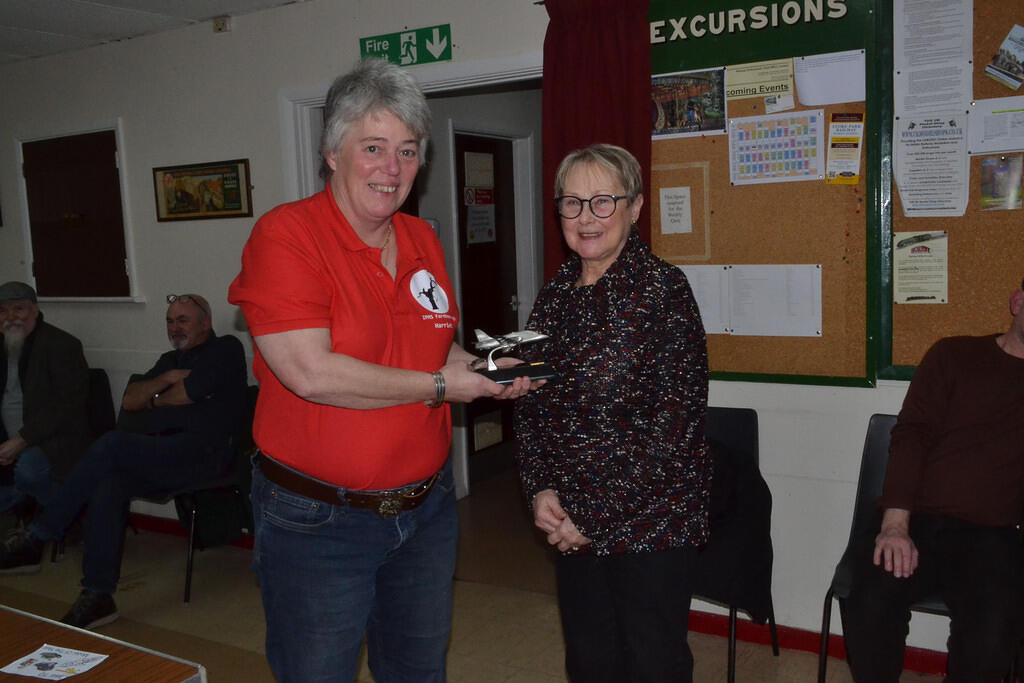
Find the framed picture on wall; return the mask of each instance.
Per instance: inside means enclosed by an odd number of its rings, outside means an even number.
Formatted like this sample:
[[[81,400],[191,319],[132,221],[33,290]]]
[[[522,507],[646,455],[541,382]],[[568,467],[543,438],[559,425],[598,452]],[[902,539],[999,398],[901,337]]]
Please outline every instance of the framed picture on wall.
[[[192,220],[201,219],[245,217],[252,216],[251,190],[248,158],[227,161],[154,168],[153,173],[157,217],[158,221]]]

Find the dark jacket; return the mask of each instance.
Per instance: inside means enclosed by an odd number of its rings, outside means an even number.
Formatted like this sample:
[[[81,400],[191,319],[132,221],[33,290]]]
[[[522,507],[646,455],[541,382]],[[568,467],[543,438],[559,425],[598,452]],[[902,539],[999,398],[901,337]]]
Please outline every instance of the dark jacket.
[[[72,335],[44,322],[40,312],[34,331],[26,338],[19,362],[19,373],[23,394],[23,426],[19,433],[30,446],[40,446],[50,463],[52,477],[59,480],[67,474],[89,446],[89,433],[87,417],[88,369],[80,341]],[[0,393],[7,382],[7,349],[0,341]],[[10,438],[0,422],[0,433],[5,441]]]
[[[771,585],[773,554],[771,535],[771,493],[759,470],[756,460],[739,454],[717,441],[710,441],[713,469],[709,515],[710,539],[701,554],[694,577],[694,595],[746,611],[754,622],[763,623],[772,615]]]

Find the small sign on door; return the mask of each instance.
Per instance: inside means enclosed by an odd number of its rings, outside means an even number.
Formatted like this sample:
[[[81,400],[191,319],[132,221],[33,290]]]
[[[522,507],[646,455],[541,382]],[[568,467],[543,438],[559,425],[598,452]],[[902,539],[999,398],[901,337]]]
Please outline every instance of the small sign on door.
[[[492,242],[496,241],[495,230],[495,208],[493,204],[473,205],[467,207],[467,244],[475,244]]]

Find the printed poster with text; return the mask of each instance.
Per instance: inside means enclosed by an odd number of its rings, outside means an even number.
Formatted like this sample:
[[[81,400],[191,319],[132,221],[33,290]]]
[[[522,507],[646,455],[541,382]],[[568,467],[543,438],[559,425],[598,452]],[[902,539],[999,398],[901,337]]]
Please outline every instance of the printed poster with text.
[[[729,127],[730,182],[735,185],[824,179],[825,175],[824,133],[826,128],[823,109],[731,119]]]

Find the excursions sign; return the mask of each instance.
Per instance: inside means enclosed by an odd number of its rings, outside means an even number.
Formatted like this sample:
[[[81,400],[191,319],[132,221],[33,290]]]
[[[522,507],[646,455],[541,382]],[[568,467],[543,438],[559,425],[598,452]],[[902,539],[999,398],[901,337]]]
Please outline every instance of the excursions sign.
[[[652,74],[807,54],[863,48],[869,31],[870,3],[859,0],[747,0],[692,0],[684,4],[674,0],[651,0],[648,14],[652,55]]]

